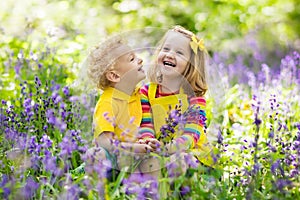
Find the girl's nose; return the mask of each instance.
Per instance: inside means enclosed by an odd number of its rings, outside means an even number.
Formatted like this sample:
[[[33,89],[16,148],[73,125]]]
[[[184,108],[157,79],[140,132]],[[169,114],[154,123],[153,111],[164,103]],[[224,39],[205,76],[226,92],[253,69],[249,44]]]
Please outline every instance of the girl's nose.
[[[173,52],[170,51],[166,53],[166,57],[169,58],[174,58],[174,56]]]

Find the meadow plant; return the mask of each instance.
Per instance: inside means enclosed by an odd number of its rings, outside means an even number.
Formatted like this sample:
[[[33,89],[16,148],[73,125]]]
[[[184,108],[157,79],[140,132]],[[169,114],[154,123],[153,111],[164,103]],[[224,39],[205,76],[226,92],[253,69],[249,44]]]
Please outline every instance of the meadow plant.
[[[217,141],[213,145],[219,149],[213,154],[214,166],[210,167],[196,163],[188,156],[183,158],[190,168],[185,174],[176,175],[175,162],[168,163],[163,159],[164,172],[162,177],[157,181],[143,174],[128,174],[121,170],[112,180],[107,175],[112,168],[111,163],[105,160],[98,160],[92,155],[88,156],[84,153],[90,147],[93,136],[91,127],[94,104],[96,97],[89,94],[79,93],[73,88],[69,86],[70,80],[74,76],[70,67],[65,64],[55,49],[47,47],[38,50],[21,48],[25,41],[17,42],[15,38],[12,43],[8,44],[0,57],[2,63],[1,70],[0,145],[0,198],[5,199],[120,199],[163,199],[164,195],[169,199],[296,199],[300,197],[299,183],[300,165],[300,114],[299,110],[300,78],[300,53],[294,52],[284,57],[278,66],[268,66],[266,61],[252,71],[241,59],[227,69],[226,64],[219,63],[225,78],[230,81],[233,76],[239,77],[236,73],[243,72],[244,76],[227,83],[230,88],[226,91],[224,119],[221,123]],[[161,128],[161,141],[166,142],[176,129],[180,131],[187,120],[191,118],[204,121],[209,128],[211,119],[209,114],[211,107],[207,107],[207,117],[199,119],[201,109],[194,107],[189,108],[187,112],[181,113],[179,104],[175,110],[171,110],[165,126]],[[70,173],[73,169],[80,166],[84,161],[86,165],[84,173]],[[170,187],[164,187],[164,183],[168,183]],[[114,145],[118,146],[118,141],[114,141]],[[161,189],[166,189],[163,194]]]
[[[63,78],[67,72],[62,66],[55,67],[51,66],[53,62],[51,49],[46,49],[46,52],[41,52],[39,56],[30,52],[28,56],[24,51],[20,50],[18,54],[11,53],[8,59],[8,63],[15,66],[12,71],[7,71],[8,74],[15,73],[15,79],[14,83],[17,90],[14,93],[14,97],[3,99],[1,103],[1,149],[0,153],[1,161],[1,180],[4,190],[0,192],[3,197],[22,197],[29,199],[38,196],[45,198],[48,197],[58,197],[57,195],[65,189],[60,186],[69,180],[67,175],[69,170],[76,167],[80,164],[80,155],[87,150],[87,142],[82,136],[82,131],[88,131],[88,128],[83,125],[84,122],[91,123],[88,119],[83,116],[88,112],[82,109],[84,104],[79,100],[74,100],[71,89],[67,86],[62,86]],[[25,75],[29,76],[24,80]]]

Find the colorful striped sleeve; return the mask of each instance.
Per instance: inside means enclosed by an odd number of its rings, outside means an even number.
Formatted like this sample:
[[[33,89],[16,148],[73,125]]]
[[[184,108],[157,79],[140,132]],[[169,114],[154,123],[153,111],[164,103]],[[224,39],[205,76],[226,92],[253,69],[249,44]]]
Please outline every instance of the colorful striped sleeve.
[[[139,132],[139,137],[140,139],[147,138],[155,138],[154,126],[153,121],[152,115],[150,101],[149,103],[148,93],[149,85],[147,84],[140,88],[141,97],[142,111],[142,119]]]
[[[190,103],[188,111],[186,120],[187,120],[186,124],[184,128],[184,132],[183,135],[176,139],[176,142],[183,144],[184,143],[188,148],[186,149],[192,149],[198,141],[200,137],[201,134],[204,134],[204,128],[206,124],[206,115],[205,111],[206,101],[204,97],[193,97],[189,99],[189,103]]]

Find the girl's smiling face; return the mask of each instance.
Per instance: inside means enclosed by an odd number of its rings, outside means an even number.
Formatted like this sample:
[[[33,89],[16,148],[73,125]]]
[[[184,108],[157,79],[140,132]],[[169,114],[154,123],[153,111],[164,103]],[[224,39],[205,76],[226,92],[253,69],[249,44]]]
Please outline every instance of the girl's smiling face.
[[[158,55],[158,60],[157,60],[159,68],[160,68],[162,73],[164,76],[164,78],[170,77],[177,77],[182,75],[185,70],[189,60],[191,56],[190,39],[186,37],[182,34],[177,32],[171,31],[167,34],[167,36],[165,42],[164,42]]]

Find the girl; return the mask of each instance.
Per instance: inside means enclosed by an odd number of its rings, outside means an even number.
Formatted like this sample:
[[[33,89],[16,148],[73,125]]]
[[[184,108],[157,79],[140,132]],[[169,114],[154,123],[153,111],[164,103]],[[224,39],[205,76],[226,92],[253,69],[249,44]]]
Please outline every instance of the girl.
[[[155,64],[149,71],[150,82],[141,88],[141,98],[143,114],[140,132],[140,138],[148,143],[155,149],[158,145],[155,139],[161,138],[161,128],[166,122],[170,109],[172,110],[179,106],[182,113],[193,110],[199,115],[197,118],[188,118],[181,131],[176,126],[175,133],[171,135],[170,140],[163,145],[167,153],[172,156],[181,151],[181,156],[190,153],[196,156],[198,160],[205,164],[209,165],[213,162],[210,156],[211,149],[207,141],[205,130],[205,113],[204,109],[206,105],[206,101],[204,97],[207,90],[207,85],[205,79],[205,69],[207,54],[202,40],[198,38],[191,32],[180,26],[176,26],[170,30],[167,31],[158,47],[156,55],[157,59]],[[181,166],[183,170],[184,166]]]

